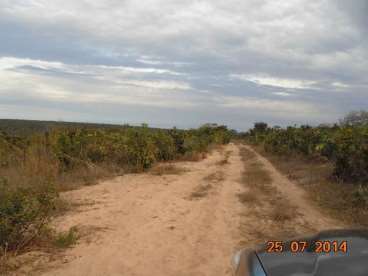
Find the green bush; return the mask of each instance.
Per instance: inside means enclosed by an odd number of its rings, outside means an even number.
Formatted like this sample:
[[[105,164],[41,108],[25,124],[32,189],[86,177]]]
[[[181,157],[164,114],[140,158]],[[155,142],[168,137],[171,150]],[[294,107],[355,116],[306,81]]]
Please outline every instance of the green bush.
[[[25,246],[36,237],[47,223],[54,207],[54,201],[57,195],[53,185],[47,183],[34,187],[19,187],[15,188],[10,186],[5,179],[1,179],[0,184],[0,247],[4,249],[19,249]]]
[[[335,164],[335,175],[340,178],[344,180],[358,182],[368,183],[368,127],[349,127],[347,128],[342,128],[336,135],[335,139],[336,149],[334,154]]]
[[[132,130],[128,132],[127,148],[128,150],[128,161],[129,165],[133,165],[136,170],[139,171],[149,168],[153,165],[156,160],[156,156],[158,150],[154,142],[153,136],[146,127],[141,128],[143,129]]]
[[[157,160],[166,161],[173,160],[176,156],[177,155],[176,151],[175,142],[173,137],[169,135],[169,133],[165,131],[158,131],[153,137],[156,148],[157,146],[156,158]]]
[[[309,157],[324,157],[331,161],[334,165],[334,173],[336,177],[344,181],[364,184],[368,184],[368,126],[364,125],[347,126],[319,127],[311,127],[307,126],[295,127],[287,127],[286,129],[276,128],[266,128],[263,124],[261,129],[255,128],[249,131],[246,137],[249,142],[262,144],[267,152],[282,155],[300,154]]]
[[[353,195],[353,199],[355,206],[366,208],[368,207],[368,187],[365,187],[360,185],[357,190],[354,191]]]
[[[68,231],[60,233],[57,234],[54,240],[54,245],[59,248],[67,248],[73,246],[77,241],[79,237],[78,235],[78,231],[76,227],[71,227]]]

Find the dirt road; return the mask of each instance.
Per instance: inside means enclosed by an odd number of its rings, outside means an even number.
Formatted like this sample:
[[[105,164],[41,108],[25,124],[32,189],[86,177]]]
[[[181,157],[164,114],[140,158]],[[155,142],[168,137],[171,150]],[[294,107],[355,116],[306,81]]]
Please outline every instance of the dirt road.
[[[231,144],[220,150],[216,150],[205,159],[198,162],[177,162],[175,166],[186,168],[186,172],[176,175],[130,174],[96,185],[65,193],[63,196],[79,207],[53,222],[57,229],[66,230],[73,226],[77,226],[82,236],[75,247],[67,251],[45,267],[42,271],[42,275],[141,275],[231,275],[230,257],[239,246],[239,242],[244,240],[244,233],[249,236],[257,229],[266,228],[265,219],[245,215],[251,213],[253,207],[242,204],[237,197],[244,188],[245,183],[241,184],[243,171],[245,167],[240,155],[240,146]],[[267,160],[257,155],[258,159],[272,175],[274,184],[300,211],[300,216],[316,229],[330,228],[335,226],[335,222],[324,218],[303,199],[304,195],[298,188],[277,172]],[[228,163],[224,156],[228,155]]]

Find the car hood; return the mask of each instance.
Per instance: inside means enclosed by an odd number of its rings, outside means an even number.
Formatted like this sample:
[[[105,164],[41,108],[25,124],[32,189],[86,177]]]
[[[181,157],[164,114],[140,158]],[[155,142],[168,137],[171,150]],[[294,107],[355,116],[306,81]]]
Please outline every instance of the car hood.
[[[312,237],[301,239],[297,239],[294,241],[307,241],[309,245],[317,241],[347,241],[348,247],[347,253],[340,252],[326,253],[315,253],[310,247],[302,253],[293,253],[287,250],[281,253],[267,253],[265,248],[257,250],[256,253],[263,266],[268,276],[344,276],[348,275],[355,276],[368,276],[368,231],[364,230],[342,230],[338,231],[329,231],[323,232],[318,235]]]

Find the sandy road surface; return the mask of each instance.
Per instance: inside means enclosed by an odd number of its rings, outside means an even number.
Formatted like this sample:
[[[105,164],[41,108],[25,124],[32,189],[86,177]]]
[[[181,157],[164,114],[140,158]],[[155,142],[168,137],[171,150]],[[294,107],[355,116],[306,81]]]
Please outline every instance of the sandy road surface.
[[[75,225],[87,229],[91,229],[91,235],[87,235],[89,242],[82,239],[79,245],[68,252],[67,263],[50,270],[44,275],[214,275],[230,275],[230,257],[239,239],[238,235],[239,213],[242,207],[235,194],[240,190],[239,180],[243,168],[236,145],[229,145],[225,150],[232,151],[229,164],[221,166],[216,163],[224,157],[217,151],[201,162],[188,162],[178,163],[178,166],[187,168],[189,172],[179,175],[154,176],[150,174],[128,175],[97,185],[70,192],[64,195],[76,202],[86,203],[79,211],[60,218],[56,223],[58,227],[66,230]],[[208,194],[200,198],[191,198],[191,193],[201,185],[211,184]],[[210,176],[217,173],[217,177]]]
[[[246,239],[251,240],[252,231],[268,227],[260,217],[250,215],[254,207],[241,204],[238,199],[238,194],[245,188],[240,183],[245,166],[241,158],[239,145],[230,144],[221,150],[216,150],[205,159],[199,162],[177,162],[176,166],[187,168],[187,172],[179,175],[168,175],[156,176],[148,173],[126,175],[97,185],[66,193],[62,195],[80,206],[54,222],[57,229],[66,230],[73,226],[77,226],[83,234],[77,245],[36,272],[35,275],[100,275],[177,275],[231,275],[230,257],[239,246],[239,242],[244,240],[244,233],[248,233]],[[324,229],[333,227],[335,223],[324,218],[304,200],[303,192],[276,171],[268,161],[257,155],[258,160],[262,162],[273,178],[273,183],[300,211],[301,216],[299,220],[311,222],[315,229]],[[208,188],[201,197],[193,197],[192,193],[198,190],[202,185]],[[229,162],[225,164],[218,164],[229,151]]]

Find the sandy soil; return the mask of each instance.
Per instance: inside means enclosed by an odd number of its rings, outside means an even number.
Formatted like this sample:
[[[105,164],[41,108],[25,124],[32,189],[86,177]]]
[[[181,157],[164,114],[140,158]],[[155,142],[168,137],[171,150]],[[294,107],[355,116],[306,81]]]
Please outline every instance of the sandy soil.
[[[221,150],[216,150],[205,159],[198,162],[176,162],[176,166],[186,168],[187,172],[177,175],[168,175],[156,176],[149,173],[127,175],[95,185],[62,194],[79,207],[54,221],[54,226],[62,231],[76,225],[82,236],[77,245],[44,266],[43,270],[34,272],[35,275],[134,275],[142,276],[147,275],[231,275],[230,258],[239,247],[239,242],[244,239],[240,225],[249,229],[248,233],[255,229],[265,227],[260,219],[250,216],[244,220],[244,211],[247,207],[240,203],[237,195],[245,188],[239,183],[245,166],[239,154],[239,145],[230,144]],[[320,229],[336,228],[336,223],[324,217],[304,199],[304,194],[300,189],[275,170],[273,166],[261,156],[256,156],[271,173],[274,185],[299,209],[302,218]],[[229,163],[219,164],[226,152],[230,152]],[[195,197],[192,193],[198,191],[201,187],[205,187],[203,195]],[[248,212],[253,210],[249,205]]]

